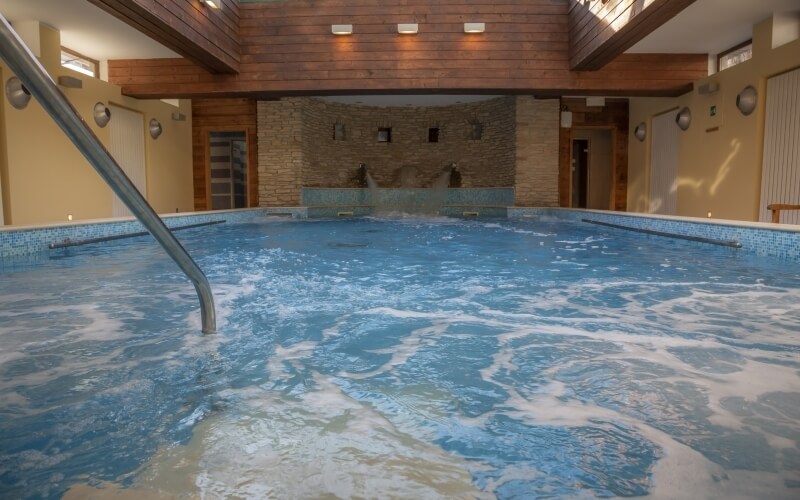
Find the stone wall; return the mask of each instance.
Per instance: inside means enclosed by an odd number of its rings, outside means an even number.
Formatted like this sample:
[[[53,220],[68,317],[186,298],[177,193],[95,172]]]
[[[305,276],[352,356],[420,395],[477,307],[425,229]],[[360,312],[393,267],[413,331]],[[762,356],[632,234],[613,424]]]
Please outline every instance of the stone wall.
[[[401,168],[414,167],[416,187],[429,187],[445,167],[455,162],[461,175],[461,187],[470,188],[496,187],[516,187],[516,205],[533,206],[558,206],[558,171],[559,99],[542,100],[527,96],[499,98],[473,103],[433,107],[374,107],[336,103],[314,98],[285,98],[278,101],[258,101],[259,196],[261,206],[299,205],[301,187],[359,188],[359,163],[365,163],[380,187],[399,187]],[[391,142],[378,142],[378,128],[391,128]],[[428,142],[428,128],[439,128],[438,142]],[[473,124],[480,124],[481,139],[473,139]],[[339,126],[344,137],[335,138],[335,125]]]
[[[380,187],[400,187],[400,168],[411,167],[416,171],[416,182],[407,187],[429,187],[445,168],[455,162],[461,175],[462,187],[511,187],[514,180],[514,98],[498,98],[474,103],[429,107],[373,107],[335,103],[317,99],[305,99],[303,129],[305,141],[308,146],[303,174],[303,186],[308,187],[358,187],[358,163],[365,163]],[[391,128],[391,142],[378,142],[378,128]],[[344,125],[344,140],[334,140],[334,124]],[[472,139],[472,123],[481,124],[481,139]],[[438,128],[438,142],[429,142],[429,128]]]
[[[278,101],[259,101],[257,105],[258,151],[259,206],[299,206],[301,201],[300,190],[304,159],[304,148],[302,126],[302,113],[303,101],[296,99],[286,99]]]
[[[526,206],[553,207],[559,206],[559,138],[560,112],[558,99],[539,99],[529,96],[517,96],[516,101],[516,165],[515,206]]]

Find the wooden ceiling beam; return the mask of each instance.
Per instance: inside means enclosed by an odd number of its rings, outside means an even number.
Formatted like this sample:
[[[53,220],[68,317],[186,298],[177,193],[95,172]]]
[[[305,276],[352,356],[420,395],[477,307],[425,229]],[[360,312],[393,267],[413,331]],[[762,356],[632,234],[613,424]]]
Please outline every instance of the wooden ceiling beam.
[[[239,0],[224,0],[222,8],[218,10],[207,8],[198,0],[88,0],[88,1],[170,49],[191,60],[211,73],[238,73],[241,54],[241,46],[239,38]]]
[[[570,0],[569,21],[569,63],[572,70],[585,71],[599,70],[694,2],[696,0],[654,0],[648,4],[643,0]]]
[[[238,75],[211,74],[190,61],[183,59],[128,60],[109,61],[109,81],[121,86],[123,94],[139,98],[255,97],[264,98],[298,95],[330,95],[398,93],[484,93],[550,95],[659,96],[676,96],[691,90],[693,82],[707,76],[707,56],[695,54],[622,54],[600,71],[582,72],[565,69],[565,52],[560,59],[527,61],[523,59],[490,60],[490,69],[482,68],[480,60],[469,60],[431,67],[431,60],[407,58],[402,65],[393,64],[377,67],[369,60],[332,69],[329,61],[309,61],[281,67],[268,63],[243,64]],[[435,52],[444,61],[449,57]]]

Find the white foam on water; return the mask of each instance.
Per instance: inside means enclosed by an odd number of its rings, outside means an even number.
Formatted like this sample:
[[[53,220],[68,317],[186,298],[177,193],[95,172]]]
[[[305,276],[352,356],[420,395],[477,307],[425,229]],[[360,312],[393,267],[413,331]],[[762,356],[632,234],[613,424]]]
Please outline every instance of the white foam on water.
[[[366,372],[361,373],[341,372],[343,376],[354,379],[362,379],[372,377],[390,371],[395,367],[405,364],[407,360],[417,353],[421,348],[431,346],[436,344],[437,340],[447,329],[450,324],[443,322],[437,322],[433,326],[414,330],[409,335],[405,336],[400,340],[400,344],[384,349],[376,349],[368,351],[377,354],[391,354],[391,359],[376,369]]]
[[[727,409],[725,398],[740,398],[746,405],[758,402],[771,392],[800,393],[796,351],[775,351],[775,345],[800,346],[800,291],[757,284],[726,284],[720,293],[714,277],[698,282],[591,279],[539,293],[503,295],[515,304],[512,311],[500,311],[483,303],[506,277],[480,281],[467,279],[454,285],[460,295],[441,299],[432,311],[410,305],[386,290],[386,280],[372,287],[371,277],[350,275],[358,259],[334,266],[333,276],[305,275],[282,284],[284,278],[258,274],[242,278],[237,284],[212,285],[218,305],[219,335],[209,336],[186,334],[182,354],[215,353],[224,341],[238,299],[266,289],[298,298],[289,305],[274,304],[277,320],[288,323],[322,307],[336,314],[335,324],[322,332],[322,340],[278,346],[263,361],[273,384],[214,393],[225,401],[223,413],[197,403],[179,425],[194,430],[189,444],[163,447],[136,476],[133,489],[106,486],[120,494],[136,490],[142,497],[253,498],[386,496],[433,498],[485,498],[510,481],[535,479],[541,472],[532,467],[508,466],[488,482],[486,491],[477,490],[468,471],[481,470],[484,464],[455,456],[430,443],[439,436],[419,422],[481,426],[500,413],[532,426],[601,427],[623,424],[661,449],[653,471],[652,498],[781,498],[783,479],[798,480],[798,471],[759,472],[725,469],[661,429],[657,420],[641,418],[629,401],[661,411],[664,418],[679,421],[684,415],[647,388],[668,384],[690,386],[708,400],[709,422],[730,429],[757,432],[774,449],[797,447],[792,440]],[[442,337],[467,338],[469,334],[447,335],[448,328],[457,324],[477,325],[503,332],[497,338],[499,347],[480,374],[510,395],[496,409],[474,417],[448,414],[443,402],[457,397],[436,384],[386,391],[386,402],[360,402],[347,396],[340,385],[393,372],[421,351],[436,344]],[[321,345],[371,321],[370,316],[427,321],[431,325],[411,330],[392,348],[370,350],[374,354],[390,354],[389,360],[367,373],[338,372],[334,378],[308,370]],[[568,350],[579,342],[607,346],[548,361],[539,373],[545,384],[508,382],[505,375],[525,376],[525,356],[549,347]],[[555,256],[555,271],[577,275],[586,264],[572,260],[577,252],[589,250],[616,255],[595,243],[607,239],[590,237],[579,241],[559,241],[571,255]],[[590,379],[583,393],[563,375],[586,366],[596,366],[605,384],[595,393]],[[663,368],[661,374],[645,381],[637,380],[634,368],[645,364]],[[466,223],[425,219],[405,219],[412,227]],[[796,431],[798,423],[785,414],[765,418]],[[275,254],[300,265],[304,261],[288,252],[272,251],[263,264],[270,265]],[[109,391],[144,389],[149,381],[135,380]],[[401,271],[414,279],[426,273],[420,265],[408,265]],[[199,332],[199,316],[196,309],[187,317],[190,333]],[[88,376],[76,382],[75,390],[89,390],[98,380]],[[675,273],[674,263],[664,259],[656,275]],[[707,365],[685,354],[709,352],[713,362]],[[27,384],[59,375],[53,371],[30,375]],[[312,377],[282,393],[298,372]],[[317,300],[327,291],[336,292],[336,305]],[[90,339],[100,331],[91,325],[78,334]],[[191,292],[183,289],[172,298],[186,302]],[[339,315],[340,303],[353,303],[353,310]],[[739,356],[714,358],[720,351],[733,351]],[[1,356],[25,356],[23,351],[2,351]],[[97,361],[109,365],[118,351]],[[600,400],[606,390],[614,405]],[[491,222],[485,228],[509,230]],[[114,333],[127,338],[119,323]],[[414,297],[416,290],[409,286],[404,294]],[[729,371],[715,371],[714,361]],[[28,404],[20,395],[11,401]],[[386,279],[402,282],[398,274]]]
[[[661,450],[660,456],[653,469],[651,487],[648,498],[661,499],[728,498],[764,498],[764,493],[776,498],[793,498],[791,489],[786,488],[783,494],[776,492],[776,484],[781,484],[785,474],[736,470],[728,471],[688,446],[677,441],[667,433],[623,413],[593,404],[564,398],[569,392],[565,384],[554,381],[527,398],[511,387],[504,385],[511,397],[503,404],[512,408],[502,413],[536,426],[547,425],[572,427],[589,426],[596,427],[603,422],[622,423],[634,429]],[[492,415],[488,414],[472,420],[473,424],[480,425]]]
[[[136,492],[140,497],[221,498],[355,498],[494,498],[491,493],[476,489],[468,471],[474,465],[447,453],[436,446],[400,430],[368,404],[359,403],[346,396],[330,378],[314,373],[313,378],[315,389],[300,395],[284,396],[277,392],[250,388],[226,391],[222,396],[237,401],[236,411],[223,414],[211,414],[195,425],[192,438],[187,444],[163,448],[143,467],[127,490],[112,486],[103,491],[77,486],[72,494],[91,492],[97,498],[110,498],[121,492]]]
[[[251,294],[256,290],[256,285],[262,278],[257,275],[250,275],[245,277],[236,285],[215,284],[211,285],[216,311],[217,330],[222,331],[227,325],[227,321],[234,311],[233,303],[238,300]],[[187,317],[187,323],[190,330],[195,331],[201,331],[201,319],[198,308]]]
[[[487,229],[493,229],[501,231],[514,233],[521,234],[525,234],[533,236],[542,237],[549,237],[556,236],[555,233],[546,233],[524,229],[521,229],[517,227],[504,225],[497,223],[480,223],[481,226]]]
[[[286,368],[285,363],[293,364],[297,369],[302,368],[294,361],[311,356],[318,345],[317,342],[308,341],[294,344],[288,347],[284,347],[279,345],[275,346],[274,352],[267,361],[267,373],[272,377],[278,377],[283,374],[291,374]]]
[[[592,354],[591,362],[651,363],[668,369],[672,374],[658,377],[658,384],[691,384],[708,397],[709,421],[732,430],[745,430],[762,435],[773,450],[795,449],[795,442],[730,411],[720,403],[727,398],[740,398],[746,404],[753,404],[769,393],[800,393],[800,382],[796,354],[773,350],[774,343],[797,345],[799,291],[751,285],[732,286],[729,294],[713,294],[695,289],[683,296],[646,305],[640,300],[665,285],[640,283],[636,292],[623,294],[628,300],[622,307],[604,309],[600,319],[591,305],[580,304],[573,299],[631,286],[629,282],[614,283],[585,283],[563,290],[552,290],[527,299],[533,312],[541,305],[549,314],[543,318],[534,313],[512,313],[483,308],[480,315],[491,318],[483,323],[498,327],[505,322],[507,331],[497,337],[501,346],[493,356],[492,364],[481,371],[483,378],[498,384],[512,396],[504,404],[512,409],[504,413],[535,425],[592,425],[597,419],[625,422],[665,451],[654,470],[653,498],[755,498],[767,495],[779,498],[795,498],[791,488],[780,488],[784,480],[800,481],[799,471],[760,472],[736,470],[728,471],[670,435],[630,415],[572,399],[566,385],[552,380],[560,371],[585,365],[586,359],[558,361],[539,375],[551,381],[549,385],[524,396],[514,387],[495,378],[502,372],[514,373],[524,369],[514,361],[526,350],[559,347],[549,338],[539,343],[537,336],[563,336],[565,347],[575,340],[591,340],[615,345],[618,352]],[[677,357],[678,352],[732,352],[740,358],[721,359],[725,372],[721,373]],[[678,336],[666,331],[661,336],[641,327],[641,318],[649,316],[652,323],[676,325],[684,335]],[[798,424],[790,416],[758,415],[775,424],[797,428]],[[730,346],[728,337],[716,333],[718,319],[735,341],[748,345],[745,349]],[[562,307],[578,312],[577,317],[558,317],[551,314]],[[485,414],[475,419],[475,425],[481,425],[491,414]],[[626,397],[646,398],[648,394],[632,393]],[[631,325],[623,331],[615,325]],[[606,325],[610,329],[598,329],[597,325]]]
[[[587,244],[599,242],[609,240],[610,238],[599,236],[589,236],[582,240],[556,240],[556,243],[569,244]]]

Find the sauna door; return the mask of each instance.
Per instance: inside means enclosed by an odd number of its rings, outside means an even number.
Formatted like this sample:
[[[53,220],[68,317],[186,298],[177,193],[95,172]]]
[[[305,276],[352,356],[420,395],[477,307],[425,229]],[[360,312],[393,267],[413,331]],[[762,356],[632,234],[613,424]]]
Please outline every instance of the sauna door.
[[[247,162],[248,158],[246,136],[245,131],[236,131],[232,132],[209,132],[209,156],[211,203],[211,210],[242,208],[247,207]]]

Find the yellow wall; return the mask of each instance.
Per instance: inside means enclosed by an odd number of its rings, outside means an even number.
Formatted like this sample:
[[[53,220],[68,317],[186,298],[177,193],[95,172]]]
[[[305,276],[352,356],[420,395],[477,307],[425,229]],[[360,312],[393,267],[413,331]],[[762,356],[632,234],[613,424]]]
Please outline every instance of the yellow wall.
[[[33,98],[25,110],[17,110],[5,102],[0,112],[0,135],[0,169],[6,224],[21,225],[66,221],[69,213],[75,220],[111,217],[111,190]],[[111,103],[144,113],[145,126],[154,116],[162,123],[163,133],[155,142],[146,132],[146,162],[148,199],[158,213],[191,211],[193,207],[191,139],[191,119],[178,123],[171,119],[171,114],[178,111],[190,117],[190,102],[182,101],[181,110],[159,101],[142,101],[122,96],[119,87],[60,67],[60,37],[58,31],[41,24],[41,62],[56,80],[61,75],[69,75],[82,79],[82,89],[60,88],[107,148],[109,137],[108,128],[97,127],[92,118],[92,110],[96,102]],[[0,64],[3,82],[13,74]]]
[[[149,202],[158,213],[188,212],[194,210],[193,183],[191,100],[180,100],[180,109],[159,101],[143,100],[138,102],[138,109],[144,113],[146,127],[151,118],[156,118],[161,124],[162,134],[157,140],[153,140],[146,134],[147,193]],[[180,113],[186,117],[185,121],[176,121],[172,119],[172,113]],[[125,102],[134,100],[128,98]]]
[[[5,136],[5,99],[0,98],[0,226],[4,225],[5,218],[4,214],[8,212],[7,203],[8,199],[7,186],[5,179],[7,179],[7,170]],[[0,88],[4,88],[4,69],[0,63]]]
[[[766,83],[768,78],[800,66],[800,39],[772,50],[772,19],[756,24],[753,33],[753,59],[695,82],[695,90],[677,98],[633,98],[630,102],[630,118],[628,211],[646,212],[648,207],[650,118],[669,110],[688,106],[692,113],[692,122],[688,131],[679,131],[679,155],[677,199],[677,215],[705,217],[710,210],[715,218],[755,221],[758,217],[763,140]],[[749,116],[742,115],[736,107],[736,96],[748,84],[758,89],[759,101],[756,110]],[[648,138],[642,143],[633,137],[634,128],[642,121],[648,124]],[[719,91],[711,95],[699,95],[697,88],[708,81],[719,85]],[[711,106],[716,106],[717,114],[713,118],[709,112]]]

